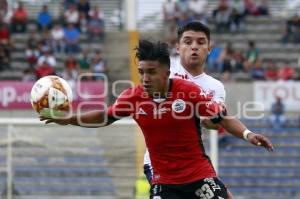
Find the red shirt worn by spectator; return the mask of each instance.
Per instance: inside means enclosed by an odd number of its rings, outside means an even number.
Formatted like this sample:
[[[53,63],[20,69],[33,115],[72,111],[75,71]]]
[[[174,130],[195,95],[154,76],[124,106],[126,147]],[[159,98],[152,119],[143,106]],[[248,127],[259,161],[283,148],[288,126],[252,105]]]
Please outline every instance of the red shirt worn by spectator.
[[[295,73],[293,68],[288,65],[285,66],[278,71],[278,73],[279,79],[284,80],[290,80],[294,78]]]
[[[41,65],[42,66],[37,67],[36,71],[36,75],[38,79],[45,76],[50,75],[54,75],[55,73],[55,72],[54,68],[50,66],[50,65],[45,62]]]
[[[3,24],[3,25],[0,26],[0,41],[1,43],[8,42],[10,37],[10,35],[9,30],[7,26]]]
[[[27,12],[24,8],[19,8],[15,10],[13,14],[13,21],[16,22],[21,22],[25,23],[27,20],[27,15],[28,17]]]

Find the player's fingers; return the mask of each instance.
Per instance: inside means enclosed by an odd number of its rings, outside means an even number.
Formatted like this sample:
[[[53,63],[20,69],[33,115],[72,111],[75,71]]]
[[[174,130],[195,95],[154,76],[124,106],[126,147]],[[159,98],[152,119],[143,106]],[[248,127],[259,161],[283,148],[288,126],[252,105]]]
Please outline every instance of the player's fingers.
[[[261,146],[262,144],[257,135],[255,135],[251,140],[250,142],[255,145],[257,146]]]
[[[271,142],[268,138],[261,135],[259,135],[258,134],[257,139],[261,144],[261,145],[267,149],[267,150],[272,151],[274,150],[274,148]]]

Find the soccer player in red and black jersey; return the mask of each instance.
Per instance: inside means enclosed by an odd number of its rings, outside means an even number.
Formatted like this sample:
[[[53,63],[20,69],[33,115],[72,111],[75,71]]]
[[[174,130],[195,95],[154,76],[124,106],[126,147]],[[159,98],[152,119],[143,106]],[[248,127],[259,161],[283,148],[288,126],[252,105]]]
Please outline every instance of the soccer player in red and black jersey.
[[[226,128],[234,129],[238,136],[242,139],[244,126],[227,118],[226,111],[223,106],[213,101],[202,91],[200,87],[191,82],[178,79],[169,79],[170,70],[169,72],[170,62],[168,48],[166,44],[160,42],[156,43],[145,40],[141,40],[137,48],[138,68],[140,75],[141,84],[136,87],[125,90],[118,98],[116,102],[105,111],[94,111],[81,114],[76,114],[68,118],[56,119],[41,117],[42,122],[44,120],[48,123],[54,122],[63,125],[71,124],[81,126],[87,126],[90,124],[101,126],[108,125],[117,120],[123,117],[131,116],[138,124],[141,128],[144,135],[146,144],[149,151],[154,171],[151,190],[151,199],[205,199],[210,198],[215,199],[228,198],[227,190],[223,183],[218,179],[209,159],[205,153],[198,133],[200,116],[209,118],[213,123],[217,123]],[[270,150],[274,149],[271,143],[264,135],[257,134],[250,132],[247,137],[253,144],[260,145]]]

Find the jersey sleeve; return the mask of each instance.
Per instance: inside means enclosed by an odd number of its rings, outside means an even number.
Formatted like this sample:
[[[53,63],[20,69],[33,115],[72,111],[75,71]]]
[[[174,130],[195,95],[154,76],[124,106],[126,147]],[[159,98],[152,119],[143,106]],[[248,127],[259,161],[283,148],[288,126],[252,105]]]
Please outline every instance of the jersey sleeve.
[[[196,115],[199,117],[205,117],[211,119],[211,120],[213,123],[217,123],[221,121],[224,116],[226,116],[227,112],[225,107],[224,104],[216,101],[214,101],[214,99],[208,96],[207,95],[202,89],[201,87],[195,86],[197,87],[192,87],[190,92],[197,93],[198,93],[194,99],[192,99],[193,102],[195,106]]]
[[[133,113],[134,109],[133,95],[133,89],[128,89],[126,90],[120,94],[120,95],[112,106],[108,107],[108,116],[112,119],[116,119],[114,120],[121,119],[122,117],[126,117],[129,116]]]
[[[226,95],[226,93],[223,83],[222,83],[218,81],[218,84],[215,85],[215,93],[213,99],[214,101],[219,102],[225,103]]]

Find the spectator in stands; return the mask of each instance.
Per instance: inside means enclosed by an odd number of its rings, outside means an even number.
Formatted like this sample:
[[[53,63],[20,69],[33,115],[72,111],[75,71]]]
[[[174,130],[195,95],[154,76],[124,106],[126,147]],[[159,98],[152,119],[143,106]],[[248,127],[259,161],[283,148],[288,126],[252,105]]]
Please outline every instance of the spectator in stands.
[[[259,57],[259,51],[257,47],[256,49],[256,46],[255,41],[251,40],[248,43],[248,48],[245,53],[244,70],[246,72],[248,72],[252,67],[255,63]]]
[[[99,50],[97,51],[96,51],[94,56],[92,60],[91,68],[94,75],[94,80],[103,80],[102,74],[103,75],[107,75],[108,70],[107,63],[106,59],[104,59],[101,51]]]
[[[89,0],[79,0],[79,2],[77,4],[77,8],[80,13],[82,13],[80,12],[84,13],[86,19],[90,18],[89,17],[90,5]]]
[[[23,3],[19,1],[17,9],[14,10],[12,18],[12,31],[15,33],[22,33],[26,32],[27,26],[28,15],[26,10],[23,6]]]
[[[7,55],[7,53],[6,53],[4,48],[3,45],[0,45],[0,71],[4,70],[8,68],[9,68],[10,64],[10,60]]]
[[[13,13],[11,10],[10,8],[9,10],[8,4],[6,0],[2,0],[1,2],[0,0],[0,20],[1,18],[0,22],[2,19],[2,22],[6,24],[10,24],[11,22],[11,20]]]
[[[177,19],[178,15],[177,17],[178,10],[176,0],[165,0],[163,3],[163,13],[165,25],[169,25],[172,26],[176,23]]]
[[[101,19],[96,15],[92,15],[88,23],[87,30],[88,30],[88,34],[89,38],[91,41],[95,39],[100,39],[100,42],[103,42],[105,37],[105,24],[103,19]]]
[[[82,54],[79,60],[78,61],[80,73],[81,75],[85,73],[90,73],[92,72],[90,66],[91,66],[89,56],[89,50],[87,49],[83,49]],[[91,76],[87,75],[86,74],[83,78],[83,80],[91,80]]]
[[[64,19],[67,24],[73,24],[74,26],[78,26],[79,18],[79,12],[78,12],[76,4],[71,4],[68,9],[64,12],[64,15],[65,19]]]
[[[207,15],[206,10],[207,12],[207,6],[208,4],[207,0],[191,0],[189,3],[189,10],[190,10],[192,15],[195,20],[199,21],[204,24],[207,24]]]
[[[177,22],[177,26],[180,27],[184,25],[193,21],[194,21],[194,18],[187,13],[186,12],[182,12],[182,14],[181,12],[179,18]]]
[[[0,44],[4,46],[3,47],[9,51],[10,51],[10,50],[13,46],[13,45],[10,38],[10,32],[9,28],[7,24],[3,23],[0,20]]]
[[[78,0],[63,0],[63,7],[66,11],[71,5],[75,5],[76,4]]]
[[[262,16],[271,14],[269,12],[269,0],[260,0],[260,2],[258,4],[258,14]]]
[[[207,63],[208,69],[210,72],[217,72],[218,70],[221,71],[218,68],[219,63],[218,61],[220,56],[222,52],[222,48],[220,46],[216,45],[217,44],[213,41],[211,41],[212,50],[211,50],[207,59]]]
[[[245,59],[242,52],[242,51],[235,49],[235,52],[233,58],[233,62],[231,63],[234,63],[234,71],[237,72],[243,72],[244,70],[244,64],[243,66],[244,60]]]
[[[65,46],[65,52],[68,53],[75,53],[79,52],[80,48],[79,43],[80,35],[80,31],[71,23],[69,23],[67,27],[67,28],[64,29]]]
[[[100,8],[101,7],[95,6],[94,6],[92,10],[89,11],[89,16],[90,18],[97,17],[99,19],[104,21],[104,15]]]
[[[252,15],[256,16],[260,14],[259,13],[258,7],[255,1],[256,0],[244,0],[245,7],[245,11],[246,15]]]
[[[32,68],[35,66],[40,55],[40,52],[38,48],[37,49],[37,45],[32,45],[29,43],[31,45],[28,45],[25,52],[26,56],[26,59],[31,69]]]
[[[271,116],[270,118],[272,126],[274,132],[281,132],[284,125],[285,119],[285,107],[283,103],[282,102],[281,98],[278,95],[276,98],[276,102],[272,104],[271,109]]]
[[[221,33],[226,32],[229,30],[230,26],[230,21],[231,11],[230,6],[228,0],[219,0],[218,6],[213,12],[213,17],[216,23],[216,29],[217,33]]]
[[[74,56],[75,55],[70,55],[66,58],[65,62],[64,69],[61,75],[65,80],[72,81],[76,81],[78,76],[78,65],[77,61]]]
[[[288,42],[296,43],[300,43],[300,12],[299,12],[296,14],[288,20],[287,21],[285,27],[284,34],[282,39],[283,43],[290,43]]]
[[[235,66],[233,65],[235,64],[234,59],[235,50],[232,45],[232,43],[228,43],[226,47],[222,52],[220,57],[221,61],[220,63],[221,65],[222,79],[223,81],[227,81],[231,80],[231,75],[233,71]]]
[[[267,65],[267,69],[265,71],[265,76],[266,80],[272,81],[276,81],[278,78],[278,71],[274,62],[272,61],[274,60],[270,60]]]
[[[265,71],[262,64],[262,60],[261,59],[257,59],[255,63],[254,64],[253,68],[251,70],[251,76],[253,80],[265,80]]]
[[[230,4],[231,9],[230,24],[230,31],[233,32],[240,32],[244,30],[245,18],[245,6],[244,1],[240,0],[232,0]]]
[[[287,81],[289,80],[293,80],[295,76],[295,72],[293,67],[291,66],[289,61],[286,61],[284,65],[285,66],[280,67],[279,71],[278,72],[278,78],[281,80]]]
[[[37,61],[38,65],[38,66],[45,65],[45,62],[47,66],[50,66],[54,68],[56,67],[56,61],[55,57],[51,54],[51,49],[45,46],[42,50],[43,55],[39,57],[38,62]]]
[[[44,48],[46,48],[50,50],[51,51],[52,51],[53,41],[52,37],[51,36],[49,31],[47,30],[46,30],[42,33],[42,37],[40,39],[38,45],[40,46],[38,46],[41,52],[42,52]]]
[[[80,12],[79,15],[79,17],[78,26],[81,33],[86,33],[87,31],[88,22],[89,22],[87,17],[86,16],[84,12]]]
[[[26,44],[28,48],[28,46],[32,47],[39,48],[39,43],[37,39],[35,34],[32,32],[30,32],[28,37],[27,40]]]
[[[24,82],[32,82],[36,81],[36,74],[34,70],[34,68],[30,67],[28,68],[27,68],[23,71],[22,80]]]
[[[55,75],[55,68],[53,66],[49,65],[50,64],[46,61],[42,62],[41,65],[40,63],[36,69],[36,75],[37,79],[41,79],[39,78],[49,75]]]
[[[64,37],[65,39],[64,32],[64,31],[61,25],[59,24],[55,24],[54,28],[51,31],[51,36],[53,44],[52,45],[53,49],[55,53],[59,53],[63,52],[63,51],[65,48],[65,44]]]
[[[217,72],[222,73],[228,72],[232,72],[233,69],[232,62],[235,51],[233,47],[231,42],[228,42],[226,45],[226,46],[222,51],[218,59],[217,64],[218,62]]]
[[[184,15],[189,15],[189,0],[177,0],[177,10],[179,15],[186,14]]]
[[[48,9],[47,5],[44,5],[42,9],[39,13],[38,15],[37,22],[38,30],[41,31],[50,30],[52,27],[52,18],[49,12],[48,13]]]

